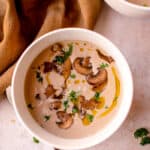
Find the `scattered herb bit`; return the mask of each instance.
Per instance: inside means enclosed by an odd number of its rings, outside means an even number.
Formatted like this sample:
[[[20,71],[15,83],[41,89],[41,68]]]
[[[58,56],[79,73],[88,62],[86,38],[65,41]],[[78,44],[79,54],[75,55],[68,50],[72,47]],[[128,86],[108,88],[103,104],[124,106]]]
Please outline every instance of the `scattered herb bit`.
[[[31,103],[27,105],[28,108],[32,110],[34,109],[34,108]]]
[[[76,78],[76,75],[75,74],[71,74],[70,76],[72,79]]]
[[[46,121],[50,120],[51,116],[49,115],[45,115],[44,118],[45,123]]]
[[[86,117],[89,122],[93,122],[94,116],[90,114],[86,114]]]
[[[102,63],[101,65],[100,63],[100,68],[103,69],[109,66],[107,63]]]
[[[94,99],[97,101],[99,101],[100,95],[99,91],[98,93],[97,91],[94,96]]]
[[[62,56],[56,56],[55,59],[56,62],[60,65],[64,63],[64,57]]]
[[[66,50],[65,51],[64,57],[65,61],[72,53],[73,49],[73,44],[71,43],[72,44],[68,44],[68,47],[70,47]]]
[[[75,102],[76,101],[78,96],[77,94],[78,93],[72,90],[69,94],[68,99],[72,101],[73,102]]]
[[[146,136],[142,138],[140,144],[144,146],[144,145],[149,144],[150,144],[150,137]]]
[[[149,132],[147,129],[143,128],[141,128],[137,129],[134,133],[134,137],[136,138],[139,138],[145,136],[147,136]]]
[[[40,94],[38,92],[35,96],[36,99],[39,100],[41,99]]]
[[[56,56],[55,59],[56,62],[61,65],[62,64],[65,62],[72,53],[73,49],[73,44],[69,44],[68,47],[70,47],[66,50],[62,50],[64,51],[64,55],[62,56]]]
[[[149,144],[150,144],[150,137],[148,136],[149,132],[146,128],[141,128],[137,129],[134,133],[134,137],[138,139],[139,137],[140,139],[140,144],[144,146],[144,145]]]
[[[65,100],[63,104],[64,106],[64,110],[66,111],[69,106],[69,103],[67,99],[66,102]]]
[[[43,81],[43,77],[42,77],[40,72],[38,71],[36,71],[36,77],[37,81],[42,83]]]
[[[73,114],[78,113],[79,110],[78,109],[75,105],[72,109],[72,112]]]
[[[33,142],[37,143],[37,145],[40,141],[35,137],[33,137]]]

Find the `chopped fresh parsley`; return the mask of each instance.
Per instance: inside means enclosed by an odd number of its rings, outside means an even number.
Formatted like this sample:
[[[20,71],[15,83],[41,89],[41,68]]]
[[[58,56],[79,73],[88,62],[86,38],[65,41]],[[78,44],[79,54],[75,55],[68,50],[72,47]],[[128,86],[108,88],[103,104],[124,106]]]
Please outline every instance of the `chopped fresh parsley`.
[[[86,114],[86,118],[89,122],[93,122],[94,116],[90,114]]]
[[[46,121],[50,120],[51,116],[49,115],[45,115],[44,118],[45,123]]]
[[[103,69],[109,66],[107,63],[102,63],[101,65],[100,63],[100,68]]]
[[[64,63],[64,57],[62,56],[56,56],[55,59],[56,62],[60,65]]]
[[[75,74],[71,74],[70,76],[72,79],[76,78],[76,75]]]
[[[37,145],[40,141],[35,137],[33,137],[33,142],[37,143]]]
[[[73,114],[78,113],[79,110],[78,109],[75,105],[72,109],[72,112]]]
[[[144,146],[144,145],[149,144],[150,144],[150,137],[146,136],[142,138],[140,144]]]
[[[66,111],[69,106],[69,101],[67,99],[66,102],[65,100],[63,104],[64,106],[64,110]]]
[[[36,77],[37,81],[42,83],[43,81],[43,77],[42,77],[40,72],[38,71],[36,71]]]
[[[68,99],[73,102],[75,102],[76,101],[78,96],[77,94],[78,93],[72,90],[69,94]]]
[[[150,144],[150,137],[148,136],[149,132],[147,129],[143,128],[141,128],[137,129],[134,133],[134,137],[136,138],[140,138],[140,144],[144,146],[144,145],[149,144]]]
[[[134,137],[136,138],[140,138],[144,136],[146,136],[150,133],[149,132],[147,129],[143,128],[141,128],[137,129],[134,133]]]
[[[94,96],[94,99],[97,101],[99,101],[100,95],[99,91],[98,93],[97,91]]]
[[[34,109],[34,108],[31,103],[27,105],[28,108],[32,110]]]
[[[63,52],[64,50],[64,55],[62,56],[57,56],[55,57],[55,61],[60,65],[64,63],[72,53],[73,49],[73,44],[69,44],[68,47],[69,48],[65,50],[64,48]]]
[[[73,48],[73,44],[68,44],[68,48],[69,49],[65,50],[64,59],[65,60],[72,54]]]

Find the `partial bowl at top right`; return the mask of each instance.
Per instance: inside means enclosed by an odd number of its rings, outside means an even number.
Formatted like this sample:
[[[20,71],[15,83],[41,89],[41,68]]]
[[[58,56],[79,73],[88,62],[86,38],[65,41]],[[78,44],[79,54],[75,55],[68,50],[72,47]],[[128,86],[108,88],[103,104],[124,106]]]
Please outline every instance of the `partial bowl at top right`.
[[[150,17],[150,0],[105,0],[106,3],[115,10],[120,13],[131,17],[141,18],[145,18]]]

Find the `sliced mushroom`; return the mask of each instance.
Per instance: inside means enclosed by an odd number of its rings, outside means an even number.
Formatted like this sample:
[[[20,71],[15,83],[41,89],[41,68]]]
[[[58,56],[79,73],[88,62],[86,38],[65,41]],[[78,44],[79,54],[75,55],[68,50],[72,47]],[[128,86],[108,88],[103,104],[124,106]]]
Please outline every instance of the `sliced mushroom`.
[[[61,51],[63,47],[61,43],[56,43],[51,46],[51,50],[55,52],[57,51]]]
[[[47,98],[55,93],[56,90],[54,89],[52,85],[48,85],[46,89],[45,88],[45,93],[43,94],[45,94]]]
[[[85,57],[82,62],[82,66],[85,67],[92,67],[91,63],[90,62],[90,58],[92,57]]]
[[[93,74],[88,75],[87,78],[87,82],[92,85],[100,85],[107,81],[107,72],[105,68],[103,69],[99,69],[99,70],[95,75]]]
[[[109,63],[115,62],[114,61],[114,60],[111,56],[107,56],[103,54],[100,50],[96,49],[97,52],[100,58],[103,59]]]
[[[62,75],[63,75],[65,80],[67,80],[70,75],[72,66],[71,63],[71,61],[69,57],[64,63],[62,66]]]
[[[104,83],[99,85],[93,86],[92,90],[96,92],[102,92],[105,88],[107,84],[107,79]]]
[[[62,99],[63,98],[63,94],[57,95],[56,94],[52,97],[55,99]]]
[[[61,108],[61,106],[62,102],[60,101],[54,101],[50,103],[49,109],[52,110],[57,110]]]
[[[59,111],[56,113],[58,118],[60,121],[61,122],[57,122],[58,127],[63,129],[67,129],[70,128],[73,123],[73,119],[72,114],[68,113],[67,113],[64,111]]]
[[[82,120],[84,118],[87,112],[84,108],[81,108],[79,111],[79,116]]]
[[[54,64],[51,62],[44,62],[44,67],[43,72],[46,73],[52,71],[53,67],[54,69]]]
[[[80,96],[79,95],[78,100],[80,104],[79,108],[80,106],[80,110],[84,109],[88,110],[92,110],[95,109],[96,105],[96,103],[93,99],[89,100],[86,100],[84,96]]]
[[[90,57],[82,58],[84,57],[77,57],[74,61],[73,65],[76,71],[81,74],[83,75],[87,75],[91,73],[92,71],[92,67],[90,61],[89,62]]]

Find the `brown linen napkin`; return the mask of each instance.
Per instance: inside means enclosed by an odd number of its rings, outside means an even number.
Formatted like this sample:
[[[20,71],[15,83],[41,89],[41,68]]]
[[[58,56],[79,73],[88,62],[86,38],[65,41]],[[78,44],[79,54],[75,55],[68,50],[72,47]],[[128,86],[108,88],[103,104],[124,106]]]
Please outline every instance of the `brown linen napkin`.
[[[101,5],[101,0],[0,0],[0,93],[1,95],[10,84],[13,71],[15,66],[14,64],[17,60],[26,47],[36,38],[37,38],[45,33],[58,28],[71,27],[81,27],[91,29],[94,27]]]

